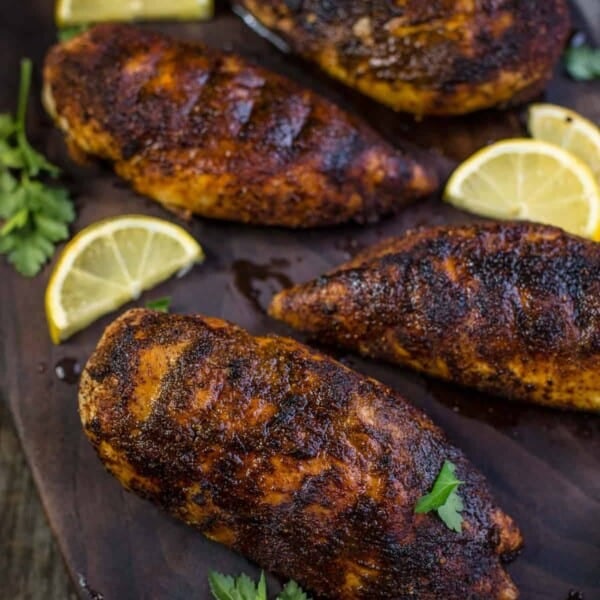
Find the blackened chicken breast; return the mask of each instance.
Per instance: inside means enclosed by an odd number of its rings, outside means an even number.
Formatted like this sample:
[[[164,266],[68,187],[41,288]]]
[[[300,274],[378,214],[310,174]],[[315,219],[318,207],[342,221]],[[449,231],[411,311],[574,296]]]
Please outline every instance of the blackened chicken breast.
[[[113,162],[116,172],[141,193],[178,212],[249,223],[300,228],[335,224],[351,220],[365,223],[398,210],[411,201],[429,194],[437,188],[437,176],[427,159],[424,164],[393,148],[367,125],[316,94],[279,75],[253,65],[238,56],[214,50],[199,43],[180,42],[130,25],[100,25],[49,50],[44,69],[44,104],[66,136],[75,155],[85,153]]]
[[[448,599],[514,600],[518,595],[500,560],[521,546],[521,535],[511,519],[494,503],[483,477],[423,413],[409,405],[398,393],[293,340],[274,336],[255,337],[238,327],[219,319],[201,316],[177,316],[137,309],[127,312],[108,327],[82,375],[79,399],[80,413],[85,431],[108,470],[124,485],[206,534],[279,575],[296,580],[319,597],[333,600]],[[464,506],[461,534],[449,529],[435,513],[415,514],[416,501],[430,491],[446,459],[455,464]]]
[[[341,346],[371,357],[384,359],[447,380],[505,397],[556,407],[600,411],[600,244],[564,233],[561,229],[537,224],[507,222],[426,228],[412,231],[399,238],[386,240],[322,277],[279,293],[270,306],[270,314],[323,343]]]

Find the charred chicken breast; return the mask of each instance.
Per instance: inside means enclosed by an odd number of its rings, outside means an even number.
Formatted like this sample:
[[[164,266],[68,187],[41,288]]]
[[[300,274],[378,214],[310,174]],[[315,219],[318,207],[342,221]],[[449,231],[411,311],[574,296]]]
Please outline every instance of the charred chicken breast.
[[[549,78],[562,50],[570,28],[567,0],[383,0],[351,2],[344,0],[239,0],[239,4],[262,24],[284,39],[293,51],[316,63],[334,77],[394,109],[422,115],[447,115],[467,113],[479,109],[510,104],[528,99],[539,93]]]
[[[557,228],[527,223],[497,223],[429,228],[413,231],[397,239],[389,239],[325,276],[277,294],[270,307],[270,314],[324,343],[338,345],[370,357],[381,358],[445,379],[502,396],[557,407],[599,411],[600,403],[600,245],[568,234]]]
[[[44,103],[60,128],[67,134],[71,148],[113,162],[117,173],[132,184],[136,190],[175,210],[214,218],[268,225],[307,227],[334,224],[350,220],[369,221],[396,210],[415,198],[429,194],[437,187],[436,176],[426,167],[388,145],[371,128],[326,100],[282,77],[250,64],[237,56],[210,49],[200,44],[180,42],[127,25],[101,25],[49,51],[44,70]]]
[[[501,565],[501,556],[519,548],[522,537],[511,519],[495,505],[482,477],[429,419],[393,391],[292,340],[278,337],[253,337],[240,328],[216,318],[169,315],[138,309],[129,311],[109,326],[82,375],[79,399],[83,427],[107,468],[122,484],[267,569],[298,581],[321,597],[334,600],[418,598],[422,600],[515,599],[518,592]],[[464,504],[462,533],[452,531],[434,514],[415,514],[415,504],[432,486],[445,460],[452,461],[462,482],[460,493]]]

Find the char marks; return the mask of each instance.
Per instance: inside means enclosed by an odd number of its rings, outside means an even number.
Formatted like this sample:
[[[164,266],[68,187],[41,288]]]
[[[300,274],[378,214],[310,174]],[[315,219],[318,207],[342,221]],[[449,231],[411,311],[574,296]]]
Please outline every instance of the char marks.
[[[396,210],[418,197],[426,196],[438,186],[431,164],[421,164],[391,147],[368,126],[326,100],[283,77],[246,62],[238,56],[213,50],[197,43],[180,42],[126,25],[100,25],[64,44],[51,48],[45,64],[45,103],[59,126],[68,134],[72,146],[114,162],[116,171],[137,189],[171,208],[209,217],[269,225],[308,227],[341,223],[349,220],[370,221]]]
[[[526,223],[485,224],[425,228],[407,233],[404,237],[385,241],[323,277],[280,293],[272,302],[270,314],[322,341],[412,367],[424,372],[499,395],[568,408],[595,409],[600,408],[600,380],[596,368],[600,354],[600,250],[595,243],[571,236],[556,228]]]
[[[421,114],[459,114],[493,106],[501,106],[533,97],[546,83],[559,56],[569,31],[569,12],[565,0],[477,0],[466,2],[435,0],[425,3],[420,0],[357,2],[306,0],[302,2],[241,0],[242,4],[267,27],[286,40],[297,53],[317,63],[330,74],[395,109]]]
[[[494,504],[483,479],[456,448],[449,445],[438,428],[394,392],[293,341],[276,337],[255,337],[224,321],[197,316],[166,315],[137,309],[127,313],[109,327],[81,378],[80,409],[85,430],[108,468],[126,486],[202,530],[209,537],[234,548],[267,569],[299,581],[324,598],[371,599],[416,595],[421,598],[516,598],[516,590],[500,564],[500,538],[508,539],[508,550],[516,550],[522,538],[514,525]],[[463,534],[452,533],[435,515],[414,515],[415,501],[430,489],[445,459],[456,463],[466,507]]]

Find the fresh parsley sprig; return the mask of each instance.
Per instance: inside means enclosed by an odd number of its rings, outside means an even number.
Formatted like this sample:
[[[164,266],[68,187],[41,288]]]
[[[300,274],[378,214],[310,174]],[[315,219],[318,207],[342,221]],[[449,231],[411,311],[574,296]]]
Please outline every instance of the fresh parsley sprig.
[[[278,595],[277,600],[311,600],[295,581],[291,580],[284,587],[281,593]]]
[[[459,533],[462,531],[462,517],[460,513],[464,508],[462,500],[456,490],[463,482],[457,479],[455,475],[455,465],[446,459],[441,469],[431,491],[417,502],[415,509],[415,513],[427,513],[435,509],[439,516],[449,529],[453,530]]]
[[[24,59],[21,63],[19,93],[16,117],[8,113],[0,114],[0,221],[0,254],[5,254],[18,272],[29,277],[36,275],[47,260],[53,255],[56,243],[68,238],[68,225],[75,219],[75,212],[67,191],[62,188],[50,187],[35,179],[44,174],[55,177],[60,173],[59,169],[33,148],[27,140],[25,127],[27,104],[31,81],[32,65],[30,60]]]
[[[170,296],[150,300],[145,303],[145,307],[148,309],[160,312],[167,313],[169,312],[172,299]]]
[[[567,49],[564,54],[564,65],[569,75],[574,79],[578,81],[587,81],[596,79],[600,79],[600,48],[595,48],[585,45],[573,47]]]
[[[213,597],[217,600],[267,600],[267,591],[266,580],[263,572],[258,583],[256,583],[249,577],[245,574],[235,577],[224,575],[213,571],[209,573],[209,584]],[[278,596],[276,600],[311,600],[295,581],[290,581]]]

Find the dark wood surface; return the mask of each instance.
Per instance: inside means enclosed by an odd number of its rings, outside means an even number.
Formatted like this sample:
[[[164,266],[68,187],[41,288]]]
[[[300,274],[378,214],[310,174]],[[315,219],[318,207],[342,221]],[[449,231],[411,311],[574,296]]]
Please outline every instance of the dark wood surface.
[[[68,577],[60,552],[48,526],[29,470],[22,452],[5,402],[0,401],[0,580],[2,584],[0,599],[24,599],[39,600],[44,599],[75,600],[74,588]]]
[[[34,280],[21,279],[4,264],[0,265],[0,394],[10,407],[45,508],[81,597],[93,597],[97,591],[107,600],[137,598],[207,598],[206,570],[258,572],[253,566],[125,492],[103,470],[81,432],[76,411],[76,386],[57,379],[53,366],[66,357],[84,363],[110,316],[58,347],[51,346],[46,331],[42,298],[49,270]],[[525,599],[565,599],[571,588],[585,593],[587,600],[600,597],[600,419],[596,416],[561,413],[494,400],[390,367],[344,356],[356,368],[389,383],[429,413],[487,476],[501,505],[519,521],[527,540],[523,553],[509,568]],[[231,319],[256,333],[271,331],[290,333],[263,314],[271,294],[287,282],[307,279],[343,260],[366,244],[416,224],[465,221],[467,217],[433,200],[411,208],[398,217],[371,228],[346,227],[317,232],[296,233],[195,220],[189,227],[207,250],[207,262],[180,281],[168,282],[150,295],[173,294],[175,310],[203,312]],[[372,123],[395,142],[406,136],[457,159],[492,139],[521,132],[520,112],[475,114],[467,119],[414,123],[345,90],[300,61],[280,54],[224,13],[211,25],[164,26],[167,31],[234,49],[301,80],[369,117]],[[31,486],[3,406],[0,413],[0,598],[66,598],[71,593],[31,492]],[[136,211],[171,218],[156,205],[133,194],[103,167],[78,168],[67,159],[61,137],[51,126],[38,103],[32,104],[29,126],[35,143],[65,168],[67,183],[76,196],[79,212],[76,230],[104,216]],[[0,110],[14,105],[19,58],[29,54],[39,67],[44,51],[54,39],[51,3],[39,0],[4,9],[0,23],[0,47],[4,61],[0,89]],[[548,93],[549,100],[567,104],[600,122],[600,91],[597,84],[573,84],[558,74]],[[591,19],[598,19],[598,0],[583,1]]]

